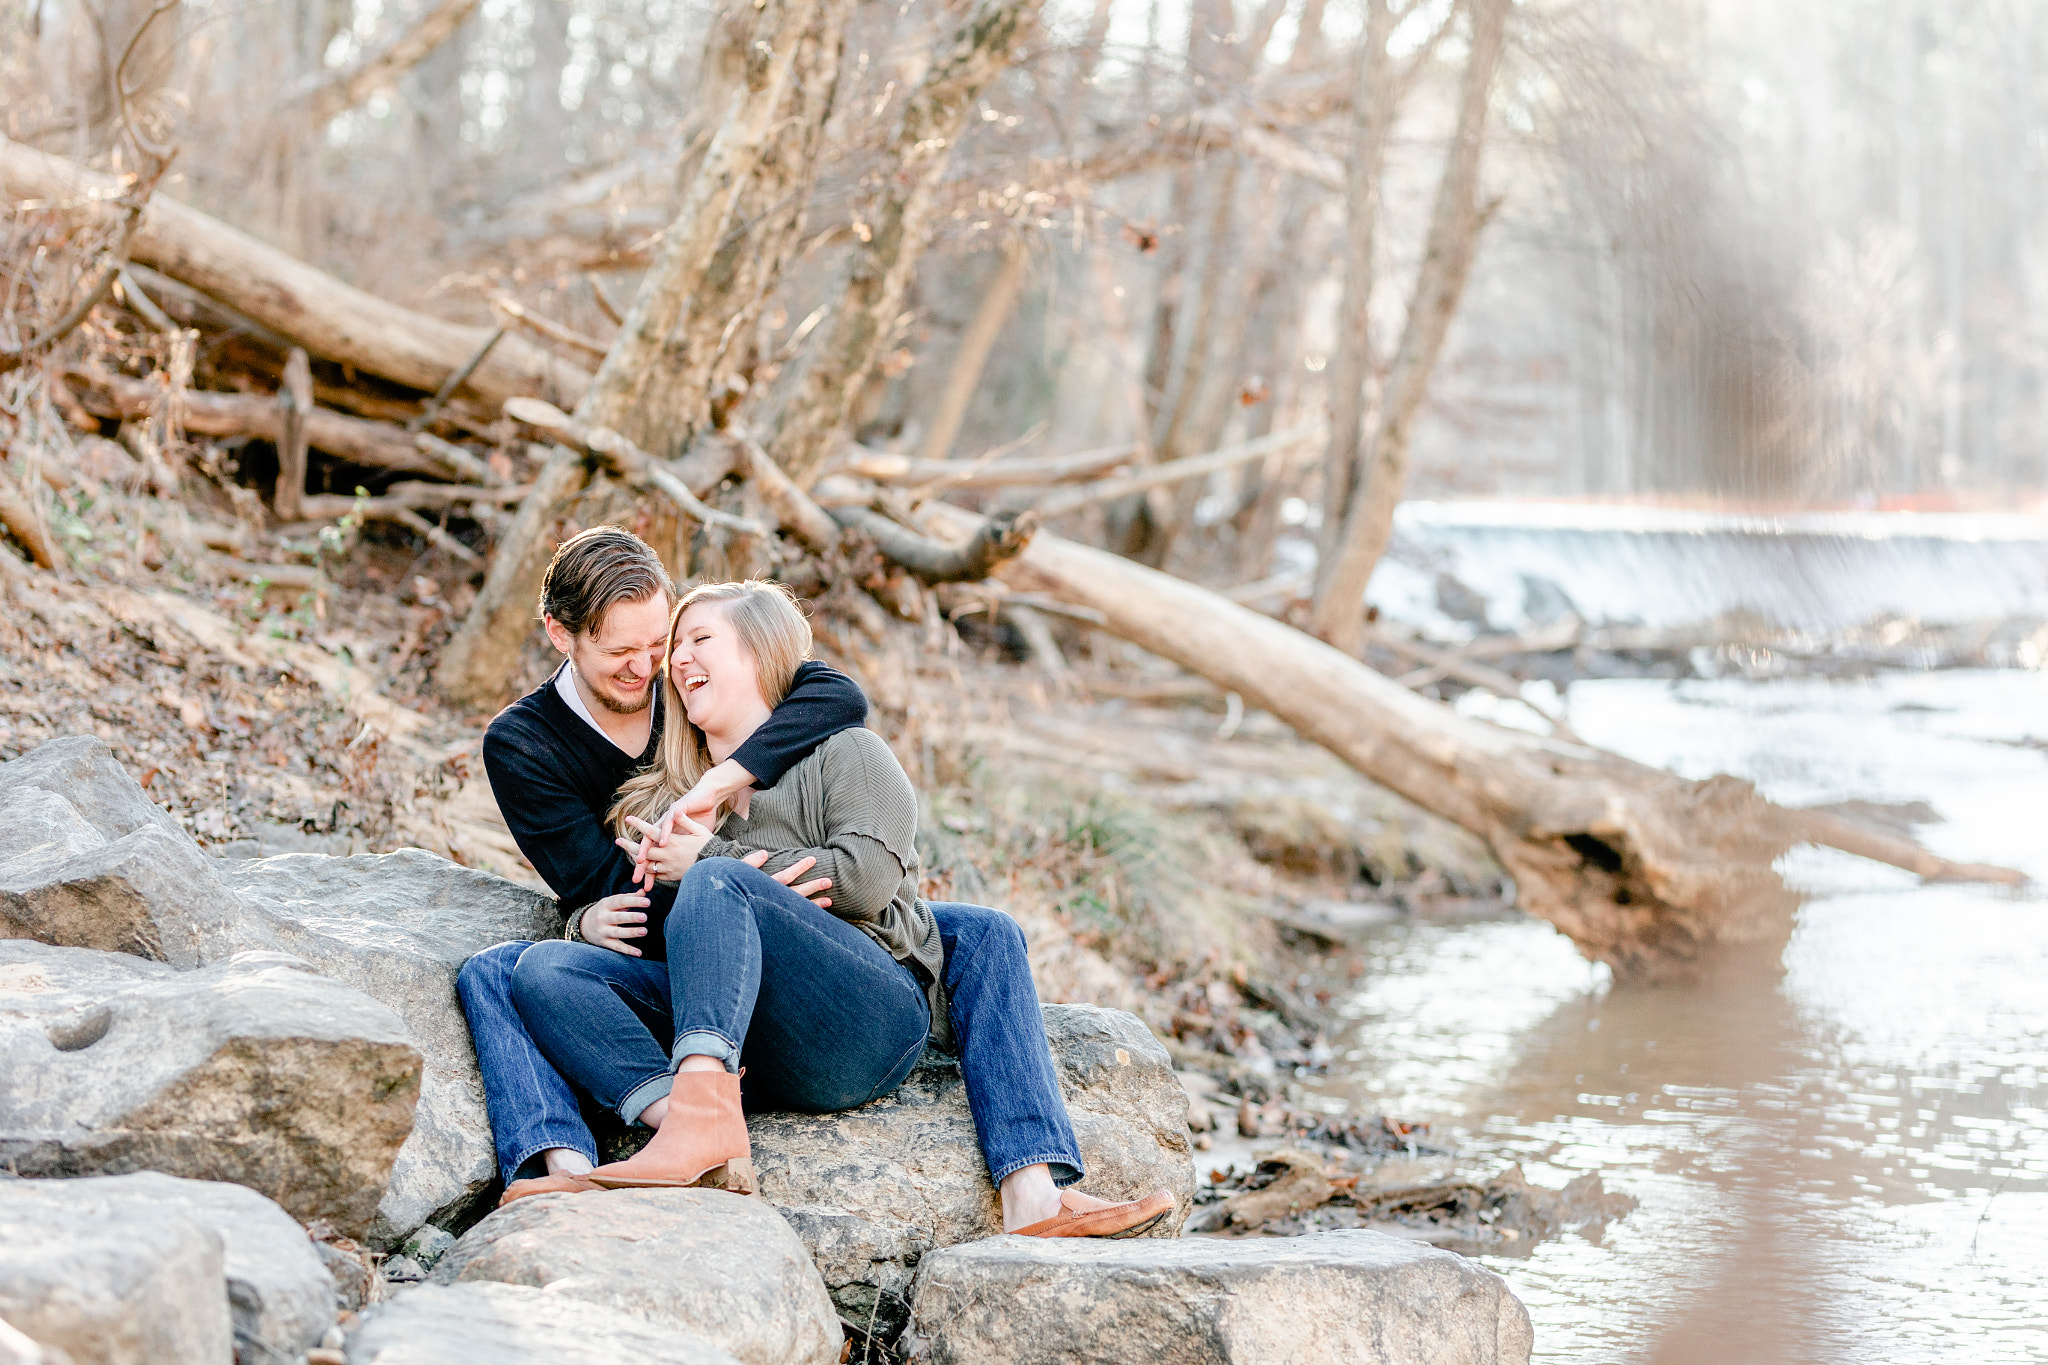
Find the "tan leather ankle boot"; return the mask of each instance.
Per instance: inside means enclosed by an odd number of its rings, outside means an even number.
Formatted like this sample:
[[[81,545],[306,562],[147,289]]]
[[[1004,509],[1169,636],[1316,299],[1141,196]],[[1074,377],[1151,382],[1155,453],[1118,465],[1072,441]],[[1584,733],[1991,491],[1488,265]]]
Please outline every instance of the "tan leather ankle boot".
[[[587,1178],[603,1188],[639,1188],[707,1186],[749,1195],[756,1190],[749,1137],[741,1107],[739,1076],[722,1071],[684,1071],[676,1074],[667,1110],[653,1139],[638,1153],[625,1161],[597,1167]]]

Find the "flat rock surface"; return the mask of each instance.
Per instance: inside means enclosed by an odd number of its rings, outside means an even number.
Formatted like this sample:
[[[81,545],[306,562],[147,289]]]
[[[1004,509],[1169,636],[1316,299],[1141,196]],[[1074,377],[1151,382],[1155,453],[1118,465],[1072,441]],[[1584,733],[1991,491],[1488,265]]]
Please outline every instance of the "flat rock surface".
[[[786,1210],[818,1261],[843,1317],[864,1329],[871,1320],[886,1340],[908,1315],[904,1293],[923,1250],[1001,1233],[1000,1203],[976,1137],[957,1061],[929,1052],[901,1088],[856,1110],[824,1115],[762,1114],[749,1119],[762,1196]],[[1163,1188],[1175,1193],[1179,1206],[1149,1236],[1173,1237],[1192,1205],[1193,1185],[1185,1096],[1164,1049],[1139,1019],[1125,1012],[1079,1004],[1042,1007],[1048,1040],[1088,1174],[1081,1188],[1104,1199],[1135,1198]]]
[[[0,1197],[0,1317],[40,1344],[61,1350],[81,1365],[232,1365],[234,1341],[223,1264],[223,1241],[217,1232],[174,1214],[165,1215],[118,1201],[83,1199],[61,1209],[40,1198]],[[33,1181],[0,1181],[0,1191]]]
[[[904,1341],[914,1358],[937,1365],[1326,1365],[1524,1365],[1533,1345],[1529,1315],[1499,1276],[1458,1255],[1368,1231],[1339,1231],[1283,1239],[1049,1240],[1006,1236],[943,1249],[923,1257],[914,1290],[915,1317]]]
[[[215,966],[185,971],[119,954],[0,938],[0,1160],[23,1176],[66,1177],[156,1170],[203,1180],[231,1181],[270,1195],[298,1220],[328,1219],[345,1234],[368,1228],[411,1124],[421,1062],[392,1010],[280,953],[247,953]]]
[[[636,1314],[708,1340],[747,1365],[837,1365],[843,1337],[826,1287],[802,1243],[775,1209],[761,1199],[714,1190],[663,1189],[529,1197],[496,1211],[459,1239],[430,1276],[437,1285],[495,1282],[544,1288],[551,1294]]]
[[[448,1286],[426,1285],[408,1290],[364,1313],[346,1340],[347,1365],[622,1365],[739,1365],[734,1355],[700,1338],[613,1308],[528,1286],[481,1282]]]
[[[0,1218],[41,1219],[58,1242],[65,1238],[68,1221],[76,1216],[186,1221],[216,1233],[222,1242],[224,1272],[239,1365],[284,1365],[301,1360],[335,1320],[337,1306],[333,1281],[305,1230],[275,1202],[240,1185],[185,1179],[151,1172],[65,1180],[0,1179]]]
[[[218,875],[249,909],[249,938],[274,944],[396,1010],[425,1062],[415,1126],[398,1159],[367,1242],[388,1249],[426,1222],[457,1220],[489,1186],[496,1173],[490,1130],[474,1050],[455,988],[456,974],[468,956],[503,941],[554,937],[561,929],[554,900],[511,882],[420,850],[409,850],[346,858],[299,854],[219,864]]]
[[[754,1154],[764,1196],[780,1206],[829,1206],[878,1221],[917,1228],[940,1246],[1001,1233],[1000,1204],[976,1137],[957,1063],[929,1052],[904,1085],[890,1095],[854,1110],[825,1115],[764,1114],[749,1118]],[[1187,1102],[1164,1049],[1137,1017],[1121,1011],[1081,1005],[1049,1005],[1043,1013],[1062,1089],[1088,1172],[1081,1188],[1104,1199],[1134,1198],[1164,1187],[1176,1193],[1180,1207],[1154,1234],[1174,1237],[1192,1202],[1193,1178],[1186,1124]]]

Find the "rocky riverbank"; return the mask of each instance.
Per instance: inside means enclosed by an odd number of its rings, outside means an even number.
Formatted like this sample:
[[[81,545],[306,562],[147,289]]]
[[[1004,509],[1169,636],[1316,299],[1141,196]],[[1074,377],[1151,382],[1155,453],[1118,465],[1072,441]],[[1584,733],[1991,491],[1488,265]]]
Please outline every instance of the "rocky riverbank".
[[[629,1191],[537,1198],[482,1217],[495,1195],[487,1117],[453,978],[464,957],[490,943],[557,932],[556,906],[528,888],[418,850],[352,857],[294,854],[229,863],[205,853],[94,739],[66,738],[0,765],[0,1032],[9,1058],[0,1106],[0,1318],[12,1327],[0,1359],[90,1362],[454,1362],[655,1360],[773,1362],[859,1359],[1012,1360],[1527,1359],[1528,1318],[1497,1277],[1456,1255],[1366,1231],[1336,1229],[1264,1244],[1179,1236],[1196,1199],[1189,1094],[1167,1045],[1135,1014],[1095,1005],[1047,1005],[1045,1023],[1095,1192],[1113,1197],[1174,1188],[1180,1205],[1148,1238],[1113,1246],[1004,1239],[955,1068],[935,1055],[889,1098],[839,1116],[756,1115],[751,1121],[762,1197],[707,1191]]]

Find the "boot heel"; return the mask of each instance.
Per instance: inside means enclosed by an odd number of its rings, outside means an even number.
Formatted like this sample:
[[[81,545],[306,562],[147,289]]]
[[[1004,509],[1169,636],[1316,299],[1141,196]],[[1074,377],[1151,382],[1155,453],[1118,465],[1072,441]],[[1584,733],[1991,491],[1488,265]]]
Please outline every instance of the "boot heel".
[[[703,1186],[722,1189],[739,1194],[749,1195],[758,1192],[754,1165],[750,1158],[732,1158],[710,1172],[700,1182]]]

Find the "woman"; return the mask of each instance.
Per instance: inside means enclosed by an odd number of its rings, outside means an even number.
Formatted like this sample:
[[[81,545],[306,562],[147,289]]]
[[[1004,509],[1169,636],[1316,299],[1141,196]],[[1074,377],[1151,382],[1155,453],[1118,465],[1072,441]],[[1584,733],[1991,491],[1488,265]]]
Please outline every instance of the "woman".
[[[662,696],[670,719],[655,763],[622,786],[610,816],[624,845],[659,881],[679,883],[674,905],[661,929],[666,962],[649,961],[635,942],[648,934],[640,896],[609,896],[573,918],[570,941],[537,944],[521,954],[511,980],[512,1002],[542,1052],[567,1079],[624,1119],[657,1130],[640,1154],[590,1173],[594,1187],[715,1185],[751,1192],[753,1173],[739,1077],[756,1107],[826,1112],[853,1107],[892,1092],[915,1066],[929,1036],[956,1044],[980,1144],[1002,1198],[1005,1231],[1042,1236],[1131,1236],[1152,1226],[1175,1205],[1170,1191],[1113,1204],[1069,1188],[1082,1178],[1081,1158],[1058,1089],[1021,935],[1009,917],[974,906],[930,906],[917,895],[916,794],[885,742],[866,729],[844,730],[824,742],[768,792],[750,793],[714,830],[683,818],[665,838],[654,824],[765,721],[811,648],[810,628],[785,587],[750,581],[702,586],[683,596],[671,618]],[[831,884],[830,911],[771,875],[808,858]],[[741,859],[769,850],[766,868]]]

